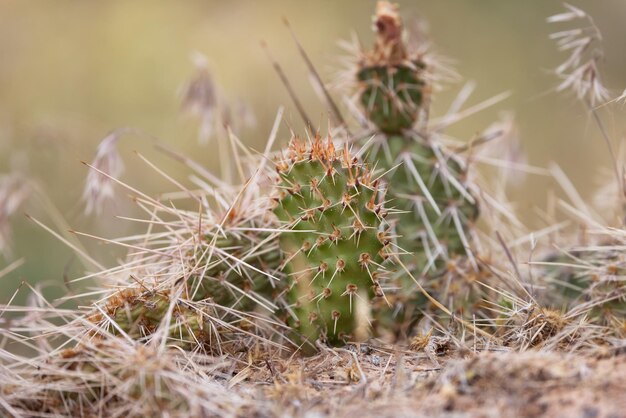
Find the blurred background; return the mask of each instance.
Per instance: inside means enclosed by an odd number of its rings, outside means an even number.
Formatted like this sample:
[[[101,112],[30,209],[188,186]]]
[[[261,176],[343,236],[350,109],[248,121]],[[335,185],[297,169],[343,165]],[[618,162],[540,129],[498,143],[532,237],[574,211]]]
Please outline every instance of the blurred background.
[[[56,229],[62,225],[50,216],[57,210],[70,228],[112,238],[136,232],[137,226],[115,218],[116,214],[131,215],[135,209],[123,192],[115,207],[99,215],[85,215],[81,196],[88,169],[79,162],[92,160],[98,143],[114,128],[137,127],[217,173],[219,160],[213,145],[199,145],[197,123],[180,115],[180,88],[195,71],[191,56],[195,50],[207,56],[216,82],[228,100],[246,102],[255,116],[257,126],[238,130],[243,143],[260,150],[267,139],[279,105],[286,106],[285,119],[299,131],[304,127],[259,43],[264,40],[281,64],[311,117],[325,126],[327,113],[310,86],[306,68],[280,18],[286,16],[326,82],[334,80],[344,52],[336,43],[356,32],[366,46],[372,42],[371,19],[375,4],[374,0],[262,1],[171,1],[149,0],[88,2],[75,0],[40,1],[0,0],[0,175],[13,171],[37,181],[47,199],[31,197],[11,219],[13,256],[0,258],[0,270],[23,257],[24,264],[0,280],[0,303],[5,303],[22,281],[50,284],[49,296],[63,294],[63,280],[81,274],[82,269],[72,251],[24,216],[24,211]],[[557,27],[546,23],[546,17],[563,10],[560,1],[471,0],[399,1],[405,22],[419,16],[427,22],[429,35],[438,52],[454,59],[463,80],[435,96],[434,115],[443,114],[465,81],[474,79],[478,85],[467,105],[475,104],[504,91],[512,91],[511,98],[452,127],[451,135],[467,140],[496,120],[503,111],[514,112],[527,162],[542,167],[555,160],[573,181],[584,199],[590,199],[610,161],[604,144],[586,110],[571,97],[552,91],[559,81],[549,72],[566,58],[547,37]],[[603,33],[605,54],[604,81],[618,96],[626,87],[626,56],[623,45],[626,34],[626,4],[623,0],[571,1],[591,14]],[[155,150],[146,139],[128,134],[119,143],[126,169],[122,179],[150,195],[175,190],[132,152],[139,151],[183,183],[190,170]],[[509,193],[523,219],[533,225],[534,207],[545,207],[547,194],[555,187],[554,182],[542,176],[529,176]],[[80,238],[91,255],[109,266],[124,255],[124,250]],[[624,133],[623,107],[618,106],[616,111],[604,115],[608,130],[615,142],[621,144]],[[277,145],[285,145],[289,135],[285,128]]]

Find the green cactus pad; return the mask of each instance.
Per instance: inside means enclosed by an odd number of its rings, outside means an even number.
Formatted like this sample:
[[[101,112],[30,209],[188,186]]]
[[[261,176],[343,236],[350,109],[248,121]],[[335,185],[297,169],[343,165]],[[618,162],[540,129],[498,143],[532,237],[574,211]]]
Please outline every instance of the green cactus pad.
[[[377,66],[361,68],[357,76],[361,86],[360,101],[366,113],[367,118],[383,132],[388,133],[399,133],[412,127],[416,120],[424,99],[425,82],[419,77],[425,65],[419,61],[415,61],[412,66],[405,65],[389,66]]]
[[[381,192],[378,181],[372,181],[370,172],[346,151],[337,154],[331,141],[325,142],[318,137],[311,145],[295,139],[291,142],[288,157],[278,164],[279,180],[279,195],[274,212],[283,223],[285,231],[281,236],[281,246],[287,255],[285,268],[290,278],[291,323],[311,343],[320,338],[332,344],[340,344],[349,339],[358,338],[359,329],[367,328],[367,319],[357,307],[364,306],[369,309],[369,300],[379,293],[382,264],[386,258],[386,248],[389,243],[384,230],[386,212],[380,202]]]
[[[220,250],[211,252],[210,248],[204,247],[203,251],[192,254],[191,264],[198,266],[195,271],[203,271],[202,275],[196,274],[189,279],[190,297],[193,301],[209,299],[220,305],[243,311],[251,311],[261,305],[267,306],[278,297],[284,286],[280,281],[274,279],[281,262],[281,256],[275,243],[271,242],[261,245],[270,234],[255,231],[252,229],[236,235],[227,233],[227,238],[220,238],[211,243],[211,246]],[[211,241],[211,237],[206,237],[207,241]],[[244,225],[239,229],[245,229]]]

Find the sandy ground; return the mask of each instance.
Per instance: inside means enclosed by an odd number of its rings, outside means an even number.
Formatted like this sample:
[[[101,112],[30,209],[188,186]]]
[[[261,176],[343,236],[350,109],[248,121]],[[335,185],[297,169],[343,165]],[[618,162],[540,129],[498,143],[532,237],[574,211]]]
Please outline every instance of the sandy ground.
[[[448,354],[437,358],[438,366],[429,356],[392,353],[374,350],[368,347],[351,347],[351,349],[325,353],[309,360],[294,360],[288,363],[266,361],[267,382],[274,382],[260,388],[262,398],[268,399],[267,406],[271,411],[253,411],[258,415],[321,417],[327,416],[352,417],[548,417],[614,418],[626,417],[626,357],[590,358],[566,354],[535,352],[493,352]]]

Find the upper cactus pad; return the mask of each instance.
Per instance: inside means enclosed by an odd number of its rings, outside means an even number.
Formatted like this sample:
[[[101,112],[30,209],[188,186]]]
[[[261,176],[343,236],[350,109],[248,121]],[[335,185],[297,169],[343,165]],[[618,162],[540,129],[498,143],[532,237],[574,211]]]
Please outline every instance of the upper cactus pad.
[[[402,38],[403,26],[396,7],[387,2],[379,2],[374,20],[374,26],[377,36],[376,44],[373,50],[363,54],[358,65],[357,77],[360,87],[360,100],[369,120],[383,132],[391,134],[398,134],[407,129],[411,128],[416,121],[425,98],[427,86],[423,79],[425,64],[418,55],[408,53]]]

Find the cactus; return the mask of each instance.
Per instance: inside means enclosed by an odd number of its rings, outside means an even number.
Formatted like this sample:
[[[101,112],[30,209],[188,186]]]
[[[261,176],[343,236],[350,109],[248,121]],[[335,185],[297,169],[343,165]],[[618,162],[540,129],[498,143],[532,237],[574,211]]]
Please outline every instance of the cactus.
[[[618,335],[623,336],[626,332],[626,288],[622,279],[626,272],[626,268],[623,254],[618,249],[622,244],[616,241],[603,243],[597,246],[585,247],[559,254],[554,254],[546,258],[543,279],[548,285],[547,303],[566,306],[572,314],[585,314],[591,322],[617,330]]]
[[[377,35],[376,45],[372,51],[363,55],[357,73],[358,82],[361,86],[360,101],[365,110],[367,118],[382,131],[388,134],[400,134],[414,125],[425,101],[427,93],[427,86],[422,76],[426,66],[419,55],[409,57],[404,43],[401,39],[403,28],[396,6],[381,0],[377,5],[377,9],[374,24]]]
[[[252,225],[247,225],[252,229],[237,234],[227,233],[227,238],[219,237],[204,249],[203,253],[192,253],[191,263],[198,266],[197,273],[190,280],[189,288],[198,290],[189,296],[194,300],[201,300],[209,298],[216,304],[244,311],[252,311],[259,305],[277,300],[282,290],[281,284],[276,278],[278,268],[281,262],[281,254],[274,239],[269,233],[255,231]],[[212,253],[212,260],[208,260],[211,247],[216,248],[221,254]],[[211,241],[211,236],[206,236],[207,241]],[[238,228],[245,229],[246,223]]]
[[[348,340],[362,338],[363,318],[357,311],[357,305],[368,307],[371,299],[381,295],[381,280],[384,270],[381,264],[386,260],[389,241],[386,235],[384,220],[387,213],[381,202],[383,193],[377,180],[372,179],[371,172],[345,149],[337,153],[330,138],[325,142],[318,135],[310,145],[296,138],[289,145],[288,156],[278,163],[279,191],[274,212],[285,225],[281,238],[281,247],[286,254],[285,270],[290,274],[288,297],[293,306],[291,310],[292,324],[304,338],[312,342],[321,339],[336,345]]]
[[[426,66],[419,54],[409,54],[401,39],[402,25],[396,9],[385,2],[380,2],[376,16],[377,42],[373,51],[363,56],[357,77],[362,87],[361,99],[368,116],[381,132],[382,143],[376,143],[368,156],[372,166],[385,171],[384,182],[388,185],[393,204],[400,212],[389,221],[394,230],[393,237],[385,232],[384,211],[379,201],[382,184],[371,179],[372,174],[345,151],[337,154],[331,143],[316,138],[310,146],[298,140],[291,141],[288,158],[279,163],[282,193],[275,213],[282,222],[294,222],[292,230],[281,234],[281,246],[288,262],[285,267],[293,282],[289,284],[289,300],[297,306],[289,312],[293,322],[306,338],[315,340],[320,336],[334,344],[349,338],[357,338],[358,319],[354,312],[357,300],[369,301],[375,294],[381,294],[379,265],[390,253],[391,241],[404,252],[403,261],[417,277],[427,276],[426,284],[446,297],[455,286],[441,286],[439,276],[449,270],[449,261],[465,254],[469,244],[470,226],[478,214],[475,200],[464,184],[465,170],[460,160],[444,149],[432,138],[423,139],[409,130],[427,105],[428,87],[424,77]],[[280,251],[251,251],[266,236],[253,231],[219,238],[211,245],[252,268],[233,267],[230,259],[217,256],[211,251],[195,249],[188,254],[194,273],[188,278],[183,299],[201,302],[208,299],[217,305],[245,312],[253,311],[260,305],[267,306],[286,289],[273,287],[264,273],[274,275],[281,263]],[[139,338],[149,334],[159,325],[170,308],[171,295],[166,292],[141,292],[105,306],[109,316],[117,323],[112,332],[122,331]],[[387,297],[374,300],[373,306],[379,330],[399,325],[407,329],[425,303],[414,284],[403,272],[386,281]],[[196,323],[198,314],[177,307],[174,312],[187,329],[174,329],[189,340],[201,333],[202,323]],[[365,284],[360,276],[365,266],[371,277]],[[359,261],[363,254],[367,254],[366,261]],[[325,285],[325,276],[332,277]]]
[[[106,330],[114,335],[124,334],[134,340],[145,341],[159,330],[166,329],[168,344],[177,345],[188,350],[198,348],[206,352],[219,355],[225,352],[238,352],[245,345],[241,340],[243,332],[254,331],[256,325],[253,317],[242,311],[235,311],[231,308],[206,300],[193,303],[183,298],[178,299],[170,292],[143,291],[135,288],[126,288],[109,297],[103,307],[97,312],[90,315],[88,319],[94,326],[89,332],[104,337]]]
[[[200,245],[195,245],[186,252],[183,271],[189,272],[186,278],[149,285],[143,277],[133,277],[136,283],[116,291],[105,299],[88,317],[89,321],[104,333],[109,332],[115,335],[124,334],[132,339],[145,340],[163,326],[168,326],[168,338],[174,343],[187,348],[199,347],[206,351],[222,351],[229,342],[237,340],[237,329],[245,332],[254,331],[260,321],[252,315],[257,311],[269,315],[277,309],[284,289],[283,281],[276,280],[281,259],[276,240],[266,232],[259,232],[252,221],[243,224],[235,219],[232,224],[222,225],[223,233],[206,233]]]
[[[437,277],[449,270],[455,258],[470,255],[471,228],[478,215],[477,201],[466,185],[466,168],[457,156],[443,148],[434,135],[430,135],[425,128],[418,133],[411,129],[419,122],[420,114],[426,114],[430,89],[426,74],[427,68],[421,55],[409,52],[402,38],[403,27],[396,5],[380,1],[374,18],[377,40],[373,50],[362,54],[357,66],[358,93],[368,119],[377,127],[379,135],[371,141],[369,134],[363,141],[371,144],[368,159],[384,172],[392,203],[400,212],[394,225],[398,248],[409,254],[402,256],[404,262],[416,277],[426,277],[426,285],[430,281],[437,283]],[[394,295],[397,313],[404,311],[411,305],[424,305],[420,295],[416,295],[414,282],[399,277],[397,289],[402,289]],[[398,313],[397,321],[406,325],[407,318]],[[385,324],[391,321],[380,318]],[[417,310],[412,306],[411,315]]]

